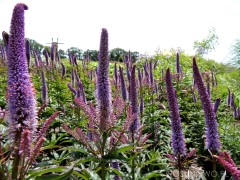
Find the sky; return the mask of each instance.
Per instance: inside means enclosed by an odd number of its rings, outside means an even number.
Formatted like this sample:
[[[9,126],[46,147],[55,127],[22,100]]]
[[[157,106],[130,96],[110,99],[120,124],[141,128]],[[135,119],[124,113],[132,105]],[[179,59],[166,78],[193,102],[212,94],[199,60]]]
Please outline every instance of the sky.
[[[142,54],[152,55],[158,49],[163,51],[172,48],[176,49],[180,46],[188,55],[194,55],[193,47],[193,43],[196,39],[200,41],[207,37],[209,29],[216,28],[216,34],[219,38],[219,43],[216,47],[214,52],[208,54],[205,58],[210,58],[220,62],[227,62],[230,57],[230,50],[235,41],[240,38],[240,26],[239,22],[240,18],[240,0],[141,0],[24,0],[20,1],[14,0],[0,0],[0,32],[5,31],[9,32],[12,11],[15,5],[20,2],[25,3],[29,8],[25,13],[25,37],[33,39],[44,45],[58,38],[60,42],[65,44],[58,45],[60,49],[66,49],[70,47],[77,47],[84,50],[89,49],[99,49],[100,36],[102,28],[107,28],[109,35],[109,50],[118,47],[127,50],[140,52]]]

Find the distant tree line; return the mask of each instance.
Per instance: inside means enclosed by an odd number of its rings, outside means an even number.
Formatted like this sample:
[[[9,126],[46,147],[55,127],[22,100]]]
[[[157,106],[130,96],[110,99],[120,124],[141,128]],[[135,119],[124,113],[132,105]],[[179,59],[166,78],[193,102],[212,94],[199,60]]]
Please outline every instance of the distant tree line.
[[[81,49],[77,47],[71,47],[65,51],[61,49],[58,49],[58,52],[60,56],[60,58],[68,58],[70,54],[71,55],[76,55],[79,60],[85,59],[89,58],[90,60],[97,61],[98,59],[98,50],[92,50],[88,49],[84,51]],[[109,56],[111,61],[115,61],[122,62],[125,60],[128,55],[129,52],[123,49],[119,48],[114,48],[109,51]],[[32,39],[28,39],[30,43],[30,50],[39,53],[39,54],[43,52],[44,49],[46,49],[50,55],[50,46],[45,46]],[[131,53],[131,58],[133,62],[137,60],[139,57],[139,52],[135,51],[129,53]],[[4,44],[4,43],[2,39],[0,39],[0,44]]]

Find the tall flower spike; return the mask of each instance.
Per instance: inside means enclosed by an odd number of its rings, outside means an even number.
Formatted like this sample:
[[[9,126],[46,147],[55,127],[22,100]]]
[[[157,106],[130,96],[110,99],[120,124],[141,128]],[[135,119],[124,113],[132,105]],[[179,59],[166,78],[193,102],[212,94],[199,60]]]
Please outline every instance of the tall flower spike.
[[[178,104],[177,100],[176,93],[173,87],[172,82],[171,74],[169,69],[167,69],[166,74],[166,85],[168,101],[171,117],[172,136],[172,146],[175,157],[177,155],[185,155],[186,153],[186,146],[184,141],[184,137],[182,132],[181,121],[180,117]]]
[[[61,63],[61,68],[62,66],[61,70],[62,74],[61,72],[61,78],[63,79],[66,73],[66,69],[63,63]]]
[[[49,55],[47,50],[46,47],[43,51],[43,55],[45,56],[46,65],[48,68],[49,64]]]
[[[228,87],[228,92],[227,101],[227,105],[230,106],[231,104],[231,93],[229,88]]]
[[[193,59],[193,73],[195,81],[198,91],[202,105],[204,111],[206,127],[206,148],[210,150],[210,151],[214,151],[217,152],[220,148],[220,143],[218,129],[218,124],[216,120],[216,116],[212,105],[210,97],[207,91],[205,86],[200,72],[197,65],[195,57]]]
[[[138,101],[137,96],[138,98],[137,91],[136,83],[135,72],[136,67],[135,64],[132,68],[130,82],[130,102],[132,109],[132,114],[138,114]],[[137,115],[136,117],[133,121],[131,125],[130,123],[129,131],[133,132],[137,130],[138,130],[138,129],[140,125],[139,118]]]
[[[181,72],[180,62],[179,53],[177,53],[176,58],[176,69],[178,74],[182,73]]]
[[[118,75],[117,68],[117,64],[115,62],[114,67],[114,77],[116,88],[118,85]]]
[[[31,64],[30,65],[31,61],[31,56],[30,43],[28,39],[26,39],[25,44],[26,51],[26,55],[28,66],[29,68]]]
[[[125,83],[123,71],[123,69],[119,66],[120,77],[121,89],[122,97],[125,102],[127,99],[127,95]]]
[[[220,98],[217,98],[214,104],[214,109],[215,115],[217,113],[221,100]]]
[[[99,59],[97,77],[97,115],[100,122],[100,131],[102,132],[106,131],[110,122],[111,108],[112,110],[111,103],[111,91],[109,77],[109,65],[108,46],[108,34],[107,29],[103,28],[101,34],[100,44],[100,48],[98,58]]]
[[[140,88],[142,88],[142,76],[140,68],[138,68],[138,77]]]
[[[42,86],[41,91],[42,89],[41,93],[42,91],[42,96],[41,99],[42,97],[42,102],[46,104],[48,104],[48,90],[45,76],[43,71],[41,71]]]
[[[149,64],[150,74],[150,80],[152,87],[153,85],[154,79],[153,78],[153,74],[152,70],[153,70],[152,66],[152,62],[151,60]]]
[[[2,34],[3,40],[6,47],[6,49],[7,49],[9,41],[9,34],[7,32],[3,31]]]
[[[28,129],[33,135],[37,127],[36,113],[36,108],[35,93],[29,76],[27,63],[25,51],[24,28],[24,10],[27,10],[28,8],[25,4],[19,3],[14,7],[11,23],[9,40],[8,49],[8,85],[7,89],[8,105],[8,115],[9,131],[11,139],[17,140],[21,134],[22,129]]]

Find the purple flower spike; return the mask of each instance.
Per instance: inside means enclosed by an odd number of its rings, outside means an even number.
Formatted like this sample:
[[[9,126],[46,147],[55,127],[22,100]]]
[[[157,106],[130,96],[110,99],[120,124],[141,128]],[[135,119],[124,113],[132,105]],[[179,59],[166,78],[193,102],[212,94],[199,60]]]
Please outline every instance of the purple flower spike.
[[[140,88],[142,87],[142,76],[140,68],[138,68],[138,77]]]
[[[140,111],[141,117],[143,114],[144,108],[144,104],[143,97],[141,95],[140,102]]]
[[[6,49],[7,49],[9,41],[9,34],[7,32],[3,31],[2,34],[3,40],[6,47]]]
[[[149,65],[150,71],[150,80],[152,87],[153,85],[153,81],[154,83],[152,68],[153,70],[152,66],[152,62],[151,60]]]
[[[56,44],[52,43],[50,53],[50,57],[52,61],[55,61],[56,56],[56,52],[55,45]]]
[[[107,130],[110,123],[110,118],[112,106],[111,108],[111,90],[109,78],[109,65],[108,46],[108,34],[107,29],[102,28],[102,30],[100,42],[100,48],[98,58],[99,59],[97,76],[97,108],[98,118],[100,122],[100,131],[103,132]]]
[[[121,89],[122,97],[125,102],[127,99],[127,95],[125,83],[123,72],[123,69],[119,66],[120,77]]]
[[[176,58],[176,69],[178,74],[181,74],[181,70],[180,63],[179,53],[177,53]]]
[[[214,112],[217,113],[221,100],[220,98],[217,98],[214,105]]]
[[[25,43],[26,55],[28,66],[29,68],[30,66],[31,60],[31,56],[30,43],[28,39],[25,41]]]
[[[115,84],[117,88],[118,82],[118,75],[117,68],[117,64],[115,62],[114,67],[114,76],[115,80],[114,78],[115,82]]]
[[[120,170],[119,162],[112,162],[111,164],[112,168],[119,170]],[[121,180],[121,177],[119,175],[115,175],[114,178],[114,180]]]
[[[66,69],[63,63],[61,63],[62,70],[61,68],[62,73],[60,74],[62,74],[61,78],[63,79],[66,73]]]
[[[26,55],[25,51],[24,28],[24,10],[27,10],[29,8],[24,4],[20,3],[15,6],[13,11],[10,30],[8,49],[8,82],[7,93],[8,113],[9,133],[11,138],[16,142],[19,138],[23,129],[28,129],[33,135],[36,130],[37,123],[36,116],[36,106],[35,93],[29,76]]]
[[[49,64],[49,55],[47,49],[44,49],[43,52],[44,57],[45,55],[46,65],[48,68]]]
[[[231,93],[229,88],[228,87],[228,92],[227,101],[227,105],[230,106],[231,104]]]
[[[180,155],[184,155],[186,154],[186,150],[183,133],[182,132],[181,120],[180,117],[178,104],[177,100],[176,93],[173,87],[172,82],[171,74],[169,69],[167,69],[166,74],[166,85],[168,101],[171,117],[172,136],[172,145],[173,151],[175,156]]]
[[[44,73],[45,72],[41,71],[42,86],[42,102],[46,104],[48,104],[48,92],[47,85]]]
[[[234,108],[235,104],[234,97],[234,93],[232,93],[231,96],[231,103],[230,103],[232,108]]]
[[[211,95],[210,92],[211,94],[210,89],[210,84],[208,80],[207,85],[207,91],[209,96]]]
[[[214,151],[217,152],[220,148],[220,143],[218,129],[218,124],[216,120],[216,116],[212,105],[210,97],[207,91],[205,86],[200,72],[197,65],[195,57],[193,59],[193,73],[195,81],[198,91],[204,112],[205,117],[206,129],[206,148],[210,150],[210,151]]]
[[[37,55],[35,51],[33,51],[34,58],[35,62],[35,66],[38,67],[39,67],[39,63]]]
[[[132,68],[131,74],[130,85],[130,102],[132,109],[132,114],[138,114],[138,102],[137,95],[138,97],[137,92],[136,84],[135,71],[136,67],[135,64]],[[133,132],[137,130],[138,130],[138,129],[140,125],[139,118],[137,115],[136,117],[133,121],[129,128],[129,131]]]

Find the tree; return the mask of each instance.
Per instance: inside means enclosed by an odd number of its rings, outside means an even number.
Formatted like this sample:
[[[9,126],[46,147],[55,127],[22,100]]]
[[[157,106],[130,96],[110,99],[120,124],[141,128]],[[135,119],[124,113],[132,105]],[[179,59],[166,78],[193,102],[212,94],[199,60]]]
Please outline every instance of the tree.
[[[82,59],[83,59],[83,50],[76,47],[72,47],[68,49],[67,50],[68,54],[75,55],[76,55],[79,60]]]
[[[110,60],[113,61],[123,62],[125,54],[126,54],[128,53],[124,50],[120,48],[115,48],[111,50],[110,51]]]
[[[33,50],[38,52],[39,54],[41,52],[44,47],[43,45],[32,39],[28,39],[30,43],[30,50],[33,51]]]
[[[66,58],[66,54],[64,50],[60,49],[59,48],[59,52],[58,50],[61,60],[63,58]]]
[[[236,41],[234,45],[233,45],[231,49],[231,53],[232,57],[231,56],[230,64],[238,68],[240,68],[240,39],[236,40]]]
[[[133,62],[136,62],[139,58],[140,55],[139,52],[135,51],[133,52],[131,52],[131,57]]]
[[[84,51],[83,55],[86,60],[88,55],[90,59],[90,60],[94,61],[98,61],[98,51],[96,50],[92,50],[86,49],[88,50]]]
[[[201,41],[197,41],[199,40],[194,41],[193,49],[197,52],[196,53],[202,57],[206,54],[207,54],[215,49],[215,47],[218,43],[218,35],[217,37],[215,28],[211,28],[213,29],[209,29],[209,32],[207,37]]]

